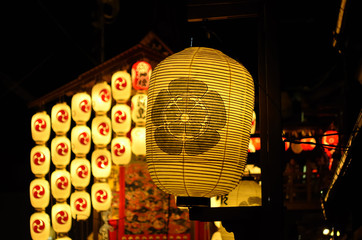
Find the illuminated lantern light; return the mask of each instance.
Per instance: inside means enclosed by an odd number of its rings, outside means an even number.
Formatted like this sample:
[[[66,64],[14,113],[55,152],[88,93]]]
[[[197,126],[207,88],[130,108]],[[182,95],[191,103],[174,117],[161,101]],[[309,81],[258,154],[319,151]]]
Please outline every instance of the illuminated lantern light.
[[[222,198],[225,198],[221,201],[221,205],[222,207],[243,206],[261,206],[261,186],[255,181],[251,178],[246,177],[246,180],[244,176],[244,178],[235,189],[230,192],[227,196]]]
[[[75,155],[85,155],[89,153],[91,145],[91,133],[90,128],[84,125],[77,125],[72,129],[71,134],[71,142],[72,150]]]
[[[293,153],[298,154],[300,154],[303,150],[303,149],[300,143],[291,143],[291,148],[293,152]]]
[[[30,230],[31,238],[35,240],[47,240],[49,239],[51,227],[50,218],[48,214],[44,212],[36,212],[31,215],[30,220]]]
[[[105,211],[109,209],[111,205],[112,195],[111,189],[108,183],[103,183],[99,182],[93,184],[91,190],[91,196],[93,208],[98,211]]]
[[[301,139],[301,144],[300,144],[302,149],[304,150],[302,151],[311,151],[315,148],[315,144],[316,142],[315,138],[309,137],[310,138],[305,138]]]
[[[89,185],[91,172],[90,162],[86,159],[77,158],[73,160],[72,160],[70,168],[71,183],[76,189],[83,188],[87,187]]]
[[[131,134],[131,139],[132,139],[131,143],[131,147],[132,151],[136,156],[141,155],[146,155],[146,138],[145,140],[146,135],[146,131],[145,127],[136,127],[132,129]]]
[[[52,226],[55,232],[60,233],[66,233],[70,231],[72,224],[71,210],[69,205],[66,203],[56,203],[52,208],[51,212],[52,220]]]
[[[32,138],[37,144],[41,144],[47,142],[49,139],[50,135],[51,125],[50,117],[44,110],[43,112],[39,112],[33,115],[31,121],[31,128]]]
[[[149,102],[147,108],[146,136],[147,158],[148,168],[152,179],[159,188],[166,192],[178,196],[209,197],[227,194],[237,185],[244,169],[246,161],[251,128],[252,114],[254,106],[254,85],[252,77],[242,65],[233,59],[214,49],[200,47],[191,47],[168,57],[159,64],[154,71],[150,81],[150,87],[148,93]],[[204,171],[208,174],[199,174]]]
[[[131,101],[132,113],[132,119],[136,124],[137,125],[144,125],[146,122],[147,101],[147,97],[148,98],[146,94],[137,94],[133,96]]]
[[[131,148],[131,144],[130,140],[126,137],[117,137],[112,140],[111,145],[111,154],[113,163],[117,165],[124,165],[128,164],[131,160],[131,155],[132,153]]]
[[[51,192],[53,197],[57,200],[63,200],[67,199],[70,195],[71,189],[71,182],[70,173],[65,170],[55,170],[51,175]]]
[[[61,237],[55,239],[57,240],[73,240],[69,237],[65,236]]]
[[[325,132],[323,137],[322,138],[322,144],[327,145],[335,145],[333,146],[325,146],[328,150],[335,149],[335,146],[338,145],[339,139],[338,132],[333,130],[329,130]]]
[[[283,143],[284,141],[285,150],[286,152],[288,150],[290,146],[290,142],[289,141],[285,141],[287,139],[284,137],[282,137]]]
[[[71,145],[70,141],[67,137],[63,136],[58,136],[53,139],[51,143],[51,151],[52,161],[55,166],[59,168],[65,167],[65,166],[69,164],[71,155]]]
[[[250,139],[248,152],[253,152],[257,151],[261,149],[260,137],[251,137]]]
[[[147,90],[149,87],[149,83],[151,76],[152,72],[152,68],[150,64],[144,61],[139,61],[132,65],[132,84],[134,89],[137,90]]]
[[[131,127],[131,111],[129,106],[125,104],[116,104],[112,109],[112,114],[111,112],[112,120],[112,125],[113,131],[117,134],[124,134],[130,131]]]
[[[106,149],[97,149],[93,151],[91,159],[91,165],[92,173],[95,178],[106,178],[110,176],[112,163],[111,157],[111,153]]]
[[[253,112],[252,119],[251,134],[255,134],[256,128],[256,114],[254,110]]]
[[[85,191],[75,191],[75,192],[71,194],[70,200],[71,214],[73,218],[73,219],[80,220],[85,220],[89,218],[91,211],[91,201],[89,193]]]
[[[111,87],[106,83],[108,82],[101,82],[103,83],[98,83],[93,86],[92,91],[92,102],[93,110],[98,113],[105,113],[109,111],[111,107],[112,100],[111,91]]]
[[[53,106],[51,113],[51,118],[52,128],[54,132],[58,135],[61,135],[66,133],[69,131],[71,122],[71,110],[69,106],[64,102],[65,103],[59,103]]]
[[[44,145],[38,145],[34,147],[33,147],[30,153],[30,160],[31,170],[34,175],[38,177],[40,177],[44,176],[49,172],[50,164],[50,152],[49,148]]]
[[[131,94],[131,78],[130,74],[125,71],[116,71],[112,76],[111,81],[112,95],[116,102],[125,102],[130,98]]]
[[[91,115],[91,98],[89,94],[85,92],[81,92],[74,95],[73,95],[71,103],[72,115],[73,120],[78,124],[85,124],[90,119]]]
[[[38,209],[44,209],[49,205],[50,197],[50,188],[49,183],[47,180],[40,178],[36,179],[34,179],[30,184],[29,189],[30,197],[30,201],[33,208]]]
[[[111,121],[107,116],[103,115],[104,116],[96,116],[92,121],[92,135],[93,143],[96,145],[100,146],[104,146],[104,147],[110,143],[111,139],[112,132]]]

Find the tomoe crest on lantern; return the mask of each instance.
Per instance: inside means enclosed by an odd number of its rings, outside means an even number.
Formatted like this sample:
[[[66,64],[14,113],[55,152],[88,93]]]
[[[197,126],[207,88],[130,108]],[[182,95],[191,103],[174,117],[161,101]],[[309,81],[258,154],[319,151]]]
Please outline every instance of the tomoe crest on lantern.
[[[111,139],[112,131],[111,125],[111,121],[107,116],[101,115],[103,116],[96,116],[92,121],[92,138],[95,145],[107,145],[110,143]]]
[[[111,159],[111,153],[106,149],[98,149],[94,150],[91,157],[92,173],[95,178],[108,178],[111,172],[111,164],[112,166]]]
[[[111,205],[112,195],[112,193],[110,187],[108,183],[102,183],[98,182],[100,183],[94,183],[91,190],[91,196],[93,207],[98,211],[105,211],[109,209]]]
[[[254,104],[254,84],[252,78],[248,72],[241,64],[216,49],[191,47],[168,57],[159,64],[154,71],[150,81],[148,96],[146,131],[146,144],[148,168],[151,176],[156,185],[166,192],[179,196],[210,197],[228,193],[237,185],[246,163]],[[211,174],[201,175],[195,172],[207,172]],[[210,172],[210,162],[213,168]]]
[[[39,112],[33,115],[32,119],[31,120],[31,131],[33,140],[37,143],[44,143],[49,140],[50,134],[51,124],[50,117],[45,111],[43,112]]]
[[[52,225],[54,229],[55,232],[60,233],[65,233],[69,231],[70,231],[72,223],[71,216],[71,211],[70,206],[66,203],[56,203],[52,208],[51,212],[52,218]]]
[[[43,145],[38,145],[34,147],[33,147],[30,154],[31,170],[34,175],[38,176],[42,176],[46,175],[49,171],[50,165],[50,153],[49,148]]]
[[[51,114],[52,126],[53,131],[58,134],[63,134],[69,131],[70,127],[71,119],[71,113],[70,108],[65,102],[63,103],[59,103],[53,106]]]
[[[95,112],[108,112],[110,109],[112,100],[111,97],[111,87],[106,83],[108,82],[101,82],[103,83],[98,83],[93,86],[92,91],[92,105]]]
[[[76,189],[78,188],[82,188],[87,187],[90,181],[91,170],[90,169],[90,164],[88,160],[83,158],[77,158],[73,160],[72,161],[70,168],[71,180],[72,184]]]
[[[91,98],[89,94],[85,92],[75,94],[72,98],[71,106],[72,112],[72,117],[74,121],[78,124],[84,123],[88,121],[90,119],[91,113]]]
[[[75,191],[75,192],[71,194],[70,201],[70,205],[71,209],[72,217],[77,220],[85,220],[89,218],[90,214],[91,206],[91,202],[89,193],[85,191]]]
[[[111,83],[112,91],[112,95],[116,102],[124,102],[128,100],[130,98],[131,94],[131,76],[125,71],[116,71],[112,76]]]
[[[50,219],[49,215],[44,212],[36,212],[32,214],[30,218],[30,228],[31,238],[34,239],[48,239],[48,238],[50,234]]]

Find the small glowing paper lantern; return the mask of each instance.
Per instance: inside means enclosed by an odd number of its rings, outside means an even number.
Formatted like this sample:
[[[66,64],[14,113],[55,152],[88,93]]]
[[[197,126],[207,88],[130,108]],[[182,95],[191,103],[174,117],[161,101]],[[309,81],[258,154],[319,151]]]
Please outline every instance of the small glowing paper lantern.
[[[253,112],[252,119],[251,134],[255,134],[256,126],[256,114],[254,110]]]
[[[144,61],[139,61],[132,65],[132,80],[133,88],[136,90],[147,90],[149,87],[149,83],[151,76],[152,72],[152,68],[150,64]]]
[[[38,209],[44,209],[49,205],[50,195],[50,189],[49,182],[46,180],[42,178],[34,179],[30,184],[29,189],[30,197],[30,201],[33,208]]]
[[[236,206],[261,206],[261,186],[251,178],[247,177],[247,178],[244,177],[242,181],[240,181],[239,185],[227,195],[224,198],[221,202],[221,206],[227,207]]]
[[[51,143],[51,151],[52,161],[55,166],[60,168],[65,166],[69,164],[71,155],[71,145],[70,141],[67,137],[63,136],[58,136],[53,139]]]
[[[52,208],[51,212],[52,218],[52,226],[55,232],[60,233],[66,233],[70,231],[72,224],[71,210],[69,205],[66,203],[56,203]]]
[[[253,109],[254,105],[254,84],[251,75],[241,64],[217,50],[203,47],[191,47],[170,56],[164,60],[157,66],[152,75],[148,95],[149,99],[147,109],[146,135],[147,158],[148,168],[152,179],[159,188],[166,192],[177,196],[210,197],[229,193],[238,183],[245,166],[250,136]],[[208,174],[199,174],[203,172]]]
[[[146,131],[145,127],[136,127],[132,129],[131,134],[131,139],[132,139],[131,143],[131,147],[132,151],[136,156],[141,155],[146,155],[146,138],[145,140],[146,135]]]
[[[105,113],[109,111],[111,107],[111,101],[112,103],[111,94],[111,87],[106,83],[108,82],[101,82],[103,83],[98,83],[93,86],[92,91],[92,105],[95,112],[101,113]]]
[[[71,212],[73,219],[80,220],[85,220],[89,218],[91,210],[91,202],[89,193],[85,191],[75,191],[75,192],[71,194],[70,201]]]
[[[50,134],[51,124],[50,117],[44,110],[43,112],[39,112],[33,115],[31,121],[31,128],[32,138],[37,144],[41,144],[46,142],[49,140]]]
[[[131,111],[129,106],[125,104],[116,104],[112,109],[111,117],[112,119],[112,125],[113,131],[117,134],[124,134],[130,131],[131,127]]]
[[[67,133],[69,131],[71,122],[71,111],[69,106],[64,102],[63,103],[59,103],[53,106],[51,113],[51,118],[52,128],[55,133],[59,135]]]
[[[96,116],[92,121],[92,135],[93,143],[96,145],[105,146],[109,144],[111,140],[112,131],[111,122],[111,121],[107,116],[103,115],[101,116]]]
[[[81,158],[77,158],[73,160],[72,161],[70,168],[71,183],[76,189],[80,188],[84,188],[88,186],[90,181],[91,170],[89,161],[86,159]]]
[[[293,153],[298,154],[300,154],[303,150],[303,149],[300,143],[291,143],[291,148],[293,152]]]
[[[90,128],[84,125],[77,125],[72,129],[71,134],[71,142],[72,150],[75,155],[86,155],[90,151],[91,143],[91,133]]]
[[[49,172],[50,164],[50,153],[49,148],[44,145],[38,145],[34,147],[33,147],[30,153],[30,157],[31,169],[32,173],[36,176],[40,176],[40,177],[45,175]]]
[[[111,145],[111,154],[113,163],[117,165],[124,165],[128,164],[131,160],[131,155],[132,153],[131,148],[131,144],[130,140],[126,137],[117,137],[112,140]]]
[[[260,137],[251,137],[250,139],[248,152],[255,152],[261,149]]]
[[[106,149],[97,149],[93,151],[91,159],[91,163],[92,167],[91,166],[93,176],[96,178],[108,178],[111,172],[111,164],[112,166],[111,157],[111,153]]]
[[[302,151],[311,151],[315,148],[315,144],[316,142],[315,138],[311,137],[307,137],[309,138],[305,138],[301,139],[301,142],[303,143],[300,144],[302,149],[304,150]]]
[[[65,170],[55,170],[51,175],[51,192],[53,197],[58,200],[62,200],[66,199],[70,196],[71,188],[71,180],[69,172]]]
[[[71,106],[72,112],[72,117],[74,121],[78,124],[84,124],[90,119],[91,113],[91,98],[89,94],[85,92],[75,94],[72,98]]]
[[[116,71],[112,76],[111,81],[112,95],[116,102],[125,102],[130,98],[131,94],[131,78],[130,74],[125,71]]]
[[[288,150],[290,146],[290,142],[286,141],[286,138],[284,137],[282,137],[283,143],[284,141],[285,151],[287,151]]]
[[[47,240],[49,239],[51,226],[50,222],[50,218],[48,214],[44,212],[36,212],[31,215],[30,220],[30,228],[31,238],[35,240]]]
[[[140,124],[141,125],[146,123],[146,119],[147,103],[147,95],[145,94],[137,94],[133,96],[131,101],[132,113],[132,119],[136,124],[136,125]]]
[[[338,145],[339,139],[338,132],[333,130],[329,130],[325,132],[323,137],[322,138],[322,144],[329,145],[335,145],[333,146],[324,146],[328,149],[335,149],[335,146]]]
[[[112,193],[110,187],[108,183],[103,183],[99,182],[93,184],[91,190],[91,196],[93,208],[98,211],[105,211],[109,209],[111,205],[112,195]]]

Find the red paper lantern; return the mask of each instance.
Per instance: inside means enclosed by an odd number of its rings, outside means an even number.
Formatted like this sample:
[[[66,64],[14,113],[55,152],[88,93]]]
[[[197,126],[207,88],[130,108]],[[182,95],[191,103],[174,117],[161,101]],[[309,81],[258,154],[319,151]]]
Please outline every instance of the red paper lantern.
[[[338,146],[339,139],[338,132],[333,130],[330,130],[325,132],[323,137],[322,138],[322,144],[327,145],[335,145],[333,146],[326,146],[326,148],[330,149],[334,149],[337,144]]]
[[[315,144],[316,142],[315,138],[311,137],[307,137],[309,138],[305,138],[301,139],[301,142],[303,143],[300,144],[302,149],[304,150],[302,151],[311,151],[315,148]]]
[[[144,61],[139,61],[132,65],[132,80],[133,88],[137,90],[148,90],[149,85],[149,81],[152,73],[152,68],[150,64]]]

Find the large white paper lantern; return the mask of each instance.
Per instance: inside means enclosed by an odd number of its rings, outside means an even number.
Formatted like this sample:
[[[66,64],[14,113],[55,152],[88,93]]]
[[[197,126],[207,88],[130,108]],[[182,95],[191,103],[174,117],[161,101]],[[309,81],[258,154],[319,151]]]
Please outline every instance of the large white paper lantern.
[[[113,74],[111,79],[112,95],[116,102],[125,102],[130,98],[131,94],[131,90],[132,86],[131,82],[131,78],[130,74],[125,71],[118,71]]]
[[[69,164],[71,155],[71,145],[70,141],[67,137],[63,136],[58,136],[54,138],[53,139],[51,143],[51,151],[52,161],[55,166],[60,168],[65,166]]]
[[[39,179],[34,179],[30,184],[29,188],[30,200],[32,207],[36,209],[44,209],[49,205],[50,195],[50,189],[49,182],[46,180],[42,178],[37,178]]]
[[[147,101],[147,97],[148,98],[146,94],[137,94],[133,96],[131,101],[132,113],[132,119],[136,124],[137,125],[144,125],[146,122]]]
[[[72,160],[70,168],[71,181],[73,186],[77,189],[80,188],[84,188],[88,186],[90,181],[91,171],[91,169],[90,164],[88,160],[83,158],[77,158],[73,160]]]
[[[141,155],[146,155],[146,131],[145,127],[136,127],[132,129],[131,134],[131,147],[132,151],[136,156]]]
[[[50,165],[50,153],[49,148],[44,145],[37,145],[31,149],[30,156],[30,161],[31,169],[32,173],[36,176],[42,176],[46,175],[49,171]]]
[[[72,113],[72,117],[74,121],[78,124],[84,124],[90,119],[91,113],[91,98],[89,94],[85,92],[81,92],[74,95],[73,94],[71,105]]]
[[[92,102],[93,110],[96,112],[101,113],[105,113],[109,111],[111,107],[112,100],[111,91],[111,87],[106,83],[108,82],[101,82],[103,83],[98,83],[93,86],[92,91]]]
[[[111,121],[106,115],[101,115],[103,116],[96,116],[92,121],[92,136],[93,142],[95,145],[104,146],[104,147],[110,143],[111,139],[112,132]]]
[[[74,127],[73,128],[71,132],[71,142],[72,150],[75,155],[86,155],[90,151],[91,143],[91,132],[89,127],[85,125],[78,125]]]
[[[170,56],[158,64],[152,75],[148,92],[148,97],[146,131],[147,161],[150,174],[156,185],[166,192],[177,196],[208,197],[223,195],[231,191],[238,183],[244,169],[246,161],[251,129],[252,114],[254,107],[254,83],[252,77],[243,65],[219,51],[214,49],[201,47],[191,47]]]
[[[70,195],[71,189],[71,181],[70,174],[68,171],[64,170],[55,170],[51,175],[51,192],[53,197],[58,200],[63,200],[67,199]]]
[[[116,104],[112,109],[111,115],[112,121],[112,127],[113,131],[117,134],[125,134],[130,131],[131,127],[131,110],[129,106],[125,104]]]
[[[224,196],[223,195],[223,200],[221,201],[221,205],[222,207],[243,206],[261,206],[261,186],[255,181],[250,177],[251,178],[244,179],[240,182],[238,186],[228,194]]]
[[[91,158],[91,165],[92,173],[95,178],[106,178],[110,176],[112,163],[111,160],[111,153],[106,149],[97,149],[93,151]]]
[[[50,232],[51,228],[50,218],[48,214],[44,212],[36,212],[31,215],[30,220],[30,230],[31,238],[34,240],[48,240],[50,236]]]
[[[93,184],[91,190],[91,196],[93,208],[98,211],[105,211],[109,209],[111,205],[112,195],[112,193],[110,187],[108,183],[99,182]]]
[[[89,218],[91,211],[91,201],[89,193],[85,191],[75,191],[75,192],[71,194],[70,201],[71,212],[73,219],[80,220],[85,220]]]
[[[58,135],[64,134],[68,132],[70,128],[71,120],[71,110],[69,106],[64,102],[63,103],[59,103],[53,106],[51,113],[51,118],[52,128],[54,132]]]
[[[50,117],[44,110],[43,112],[39,112],[33,115],[31,121],[31,128],[32,138],[37,144],[41,144],[47,142],[49,139],[50,135],[51,125]]]
[[[52,220],[52,226],[55,232],[58,233],[66,233],[70,231],[72,224],[72,220],[70,206],[66,203],[56,203],[52,208],[51,212]]]
[[[152,68],[150,64],[144,61],[139,61],[132,65],[132,80],[133,88],[137,90],[147,90],[149,87],[149,83],[152,72]]]
[[[117,165],[124,165],[128,164],[131,160],[131,154],[132,156],[131,148],[131,144],[130,140],[126,137],[117,137],[112,140],[111,145],[111,154],[113,163]]]

